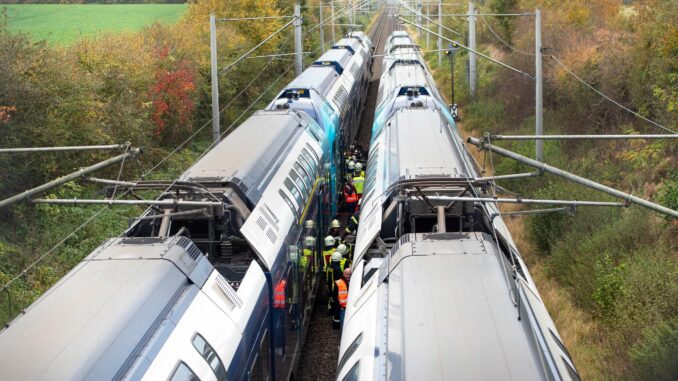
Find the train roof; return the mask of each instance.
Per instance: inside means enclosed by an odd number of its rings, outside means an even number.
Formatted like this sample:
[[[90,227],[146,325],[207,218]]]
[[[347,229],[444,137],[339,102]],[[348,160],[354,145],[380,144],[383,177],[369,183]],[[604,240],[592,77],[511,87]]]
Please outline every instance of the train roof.
[[[200,287],[206,280],[212,267],[196,246],[185,237],[174,237],[167,239],[113,239],[101,246],[38,299],[4,331],[0,333],[0,378],[8,380],[95,380],[112,379],[130,365],[132,348],[143,342],[154,328],[157,318],[166,314],[178,296],[191,282]]]
[[[314,89],[322,95],[326,94],[339,76],[339,75],[332,67],[324,66],[310,66],[284,88],[287,89]]]
[[[522,319],[518,319],[518,311],[512,301],[507,284],[506,266],[510,266],[497,251],[491,235],[475,233],[421,233],[404,235],[380,265],[378,271],[361,287],[364,278],[352,277],[348,310],[344,330],[348,340],[342,341],[341,353],[345,353],[349,342],[361,332],[366,336],[353,359],[344,361],[345,366],[338,373],[340,378],[360,360],[360,378],[372,378],[376,369],[383,369],[384,375],[381,379],[546,380],[571,365],[564,360],[552,356],[558,352],[556,340],[560,341],[550,320],[543,320],[544,307],[538,298],[524,298]],[[368,327],[366,321],[377,323],[377,319],[366,319],[368,311],[361,313],[360,309],[374,309],[382,318],[378,320],[383,328]],[[366,297],[374,287],[373,282],[379,288]],[[556,365],[551,367],[550,360],[557,361]],[[532,293],[532,289],[522,288],[527,293]],[[372,328],[377,332],[367,334]],[[542,355],[549,359],[542,362]]]
[[[336,62],[340,65],[343,70],[347,70],[347,66],[351,59],[352,54],[346,50],[341,49],[330,49],[321,56],[314,62]]]
[[[305,113],[301,113],[291,110],[285,111],[259,111],[243,123],[181,176],[180,181],[193,181],[205,184],[230,184],[238,189],[248,200],[253,205],[258,202],[264,189],[280,166],[285,155],[291,148],[291,142],[296,139],[301,132],[309,128],[318,136],[322,133],[317,125]]]
[[[336,47],[342,47],[347,46],[351,48],[354,52],[358,52],[361,49],[367,49],[360,41],[354,38],[342,38],[334,44],[333,49]]]

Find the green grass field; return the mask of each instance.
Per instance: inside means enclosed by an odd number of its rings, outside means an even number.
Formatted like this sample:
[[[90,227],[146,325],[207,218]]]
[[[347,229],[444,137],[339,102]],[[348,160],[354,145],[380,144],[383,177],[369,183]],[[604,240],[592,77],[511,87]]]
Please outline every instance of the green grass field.
[[[10,31],[28,33],[36,40],[46,40],[50,43],[55,44],[65,45],[83,36],[92,37],[104,32],[135,31],[155,22],[171,23],[178,21],[188,5],[182,4],[117,4],[113,5],[97,4],[31,4],[11,5],[0,5],[0,11],[6,11],[6,18],[7,26]]]

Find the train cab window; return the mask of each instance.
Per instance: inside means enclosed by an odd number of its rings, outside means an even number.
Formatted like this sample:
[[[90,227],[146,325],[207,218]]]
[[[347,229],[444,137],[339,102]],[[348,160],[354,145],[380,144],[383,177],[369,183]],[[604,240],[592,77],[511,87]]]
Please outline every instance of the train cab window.
[[[403,96],[407,95],[409,96],[413,96],[416,94],[419,96],[427,96],[429,95],[428,90],[424,87],[402,87],[399,91],[398,96]]]
[[[306,195],[309,194],[310,190],[306,183],[304,181],[294,169],[293,169],[289,171],[289,176],[294,182],[302,193],[302,195]]]
[[[313,184],[311,175],[310,174],[305,168],[303,168],[301,164],[298,161],[294,163],[294,168],[301,176],[306,182],[309,192],[312,190],[312,184]]]
[[[297,214],[297,210],[294,204],[286,194],[281,190],[279,190],[279,193],[283,199],[289,207],[293,213],[294,214],[296,215]]]
[[[201,381],[197,376],[183,361],[180,361],[176,368],[169,379],[169,381]]]
[[[226,381],[226,371],[224,366],[221,360],[217,354],[214,350],[200,334],[196,333],[194,337],[192,342],[194,347],[198,352],[206,361],[215,374],[217,380],[222,381]]]
[[[286,89],[286,90],[282,92],[278,99],[286,98],[288,99],[309,98],[310,98],[310,94],[309,90],[305,89]]]
[[[285,186],[295,199],[297,202],[298,207],[299,205],[299,209],[303,208],[304,203],[303,202],[303,198],[301,192],[288,176],[284,182]]]

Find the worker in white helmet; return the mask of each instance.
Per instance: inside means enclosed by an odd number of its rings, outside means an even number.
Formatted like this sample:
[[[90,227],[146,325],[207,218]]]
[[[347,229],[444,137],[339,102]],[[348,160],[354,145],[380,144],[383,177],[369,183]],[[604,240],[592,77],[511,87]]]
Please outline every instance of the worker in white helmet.
[[[331,261],[326,270],[326,277],[328,288],[330,295],[333,295],[337,293],[336,286],[336,281],[341,278],[345,269],[348,268],[348,262],[339,251],[339,249],[346,250],[346,246],[342,244],[331,256]],[[340,315],[339,317],[340,310],[339,306],[335,298],[330,298],[330,312],[332,316],[332,327],[338,329],[340,325]]]
[[[331,222],[329,230],[327,235],[330,235],[334,237],[335,241],[335,246],[336,246],[341,243],[341,237],[342,233],[341,224],[339,220],[334,218]]]
[[[364,183],[365,179],[363,174],[362,173],[362,165],[361,163],[357,163],[355,167],[353,181],[353,186],[354,186],[359,199],[362,198],[363,192]]]
[[[335,245],[335,240],[333,236],[329,235],[324,238],[324,248],[323,252],[324,264],[325,268],[329,267],[331,256],[336,250]]]
[[[311,236],[306,236],[304,239],[304,243],[303,254],[300,260],[301,271],[304,272],[309,263],[313,264],[314,253],[316,245],[316,241],[315,237]]]

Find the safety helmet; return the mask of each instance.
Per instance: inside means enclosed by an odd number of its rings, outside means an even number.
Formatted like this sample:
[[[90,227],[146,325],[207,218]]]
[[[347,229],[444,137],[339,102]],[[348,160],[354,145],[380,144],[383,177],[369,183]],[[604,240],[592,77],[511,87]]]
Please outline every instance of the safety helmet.
[[[337,251],[335,251],[331,256],[331,261],[334,262],[338,262],[342,260],[343,258],[342,254]]]
[[[340,244],[337,248],[336,252],[338,252],[342,255],[346,255],[348,252],[348,247],[344,244]]]
[[[324,242],[325,246],[334,246],[335,242],[335,240],[333,236],[329,235],[324,238]]]
[[[355,168],[355,162],[351,160],[350,162],[349,160],[348,167],[351,171],[352,170]]]
[[[351,158],[354,162],[358,160],[357,159],[356,155],[352,155]]]
[[[363,167],[363,165],[359,162],[355,164],[355,170],[357,171],[361,171]]]
[[[304,240],[304,246],[307,247],[314,247],[315,245],[315,237],[311,236],[307,236]]]
[[[315,222],[312,220],[306,220],[304,225],[306,229],[314,229],[315,227]]]
[[[339,228],[340,226],[340,222],[336,219],[335,219],[331,221],[331,228]]]

